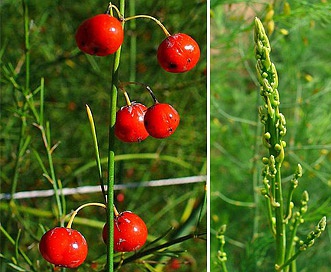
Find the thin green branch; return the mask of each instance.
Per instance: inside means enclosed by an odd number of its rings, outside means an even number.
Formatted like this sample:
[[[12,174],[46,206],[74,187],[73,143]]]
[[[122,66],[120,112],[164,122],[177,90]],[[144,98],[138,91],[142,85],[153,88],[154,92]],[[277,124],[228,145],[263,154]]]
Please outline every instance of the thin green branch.
[[[119,79],[119,69],[121,53],[121,46],[114,56],[113,66],[111,74],[112,78],[110,90],[110,102],[109,115],[110,119],[109,132],[108,160],[108,166],[107,189],[107,211],[106,213],[108,229],[107,254],[107,258],[106,271],[113,272],[114,241],[113,237],[114,233],[114,216],[113,212],[114,200],[114,185],[115,177],[114,178],[115,169],[114,160],[115,154],[114,148],[115,144],[115,135],[114,131],[116,119],[117,94],[118,92],[117,87]],[[125,0],[120,0],[120,12],[124,17],[125,5]],[[123,26],[124,28],[124,21]]]
[[[48,121],[46,124],[46,130],[45,127],[41,124],[34,124],[40,131],[41,132],[42,140],[44,144],[46,151],[50,173],[46,172],[45,171],[44,176],[48,178],[52,185],[55,192],[55,196],[58,212],[58,219],[60,219],[61,223],[61,225],[63,225],[62,218],[63,214],[65,214],[64,206],[61,200],[60,195],[60,191],[58,187],[58,182],[56,177],[55,172],[52,155],[54,148],[50,146],[50,129]]]
[[[292,262],[303,252],[310,248],[314,243],[316,238],[320,237],[321,233],[325,230],[326,226],[326,218],[324,215],[318,223],[314,230],[309,233],[306,238],[305,241],[300,241],[299,243],[299,247],[298,251],[293,254],[290,258],[285,261],[282,265],[276,266],[276,271],[281,271]]]
[[[245,207],[250,208],[256,208],[256,203],[254,202],[245,202],[231,199],[226,196],[220,192],[216,191],[218,192],[214,192],[210,195],[218,197],[224,201],[232,205],[237,206]]]
[[[292,199],[294,191],[297,188],[298,184],[298,178],[302,176],[302,168],[300,164],[298,164],[296,171],[291,181],[291,185],[290,185],[287,198],[286,211],[285,216],[285,220],[286,220],[290,219],[293,207]]]

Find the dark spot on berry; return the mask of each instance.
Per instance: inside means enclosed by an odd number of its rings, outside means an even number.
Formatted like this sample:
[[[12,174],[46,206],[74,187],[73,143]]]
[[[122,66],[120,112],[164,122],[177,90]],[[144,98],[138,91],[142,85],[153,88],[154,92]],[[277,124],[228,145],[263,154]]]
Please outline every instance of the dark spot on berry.
[[[93,54],[97,54],[95,53],[99,52],[99,48],[98,47],[94,47],[93,50]]]

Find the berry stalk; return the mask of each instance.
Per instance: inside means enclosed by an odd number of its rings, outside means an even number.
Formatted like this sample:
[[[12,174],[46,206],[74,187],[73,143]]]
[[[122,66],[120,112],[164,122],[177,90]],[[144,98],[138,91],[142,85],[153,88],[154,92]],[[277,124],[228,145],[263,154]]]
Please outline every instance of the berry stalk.
[[[92,206],[96,206],[104,208],[106,208],[106,205],[102,203],[98,203],[92,202],[94,203],[87,203],[82,205],[75,210],[72,214],[67,224],[66,228],[71,228],[72,226],[72,224],[76,215],[77,215],[80,210],[86,207]]]
[[[164,33],[167,37],[171,36],[171,35],[164,25],[157,19],[156,18],[149,15],[144,15],[145,14],[141,15],[136,15],[125,18],[124,17],[124,21],[127,21],[135,19],[142,18],[153,20],[156,24],[160,26]]]

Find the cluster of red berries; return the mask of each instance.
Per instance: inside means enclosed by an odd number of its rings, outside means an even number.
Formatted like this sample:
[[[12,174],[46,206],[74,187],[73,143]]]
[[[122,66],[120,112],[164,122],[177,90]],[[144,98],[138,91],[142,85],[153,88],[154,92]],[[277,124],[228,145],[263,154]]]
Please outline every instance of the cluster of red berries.
[[[106,56],[114,53],[119,49],[123,42],[124,38],[124,33],[121,21],[116,18],[106,13],[97,15],[86,20],[80,25],[76,33],[76,43],[80,50],[88,54],[100,56]],[[179,33],[172,35],[166,32],[167,36],[160,44],[157,51],[157,59],[161,67],[168,72],[177,73],[187,72],[195,67],[200,57],[200,49],[196,41],[188,35],[183,33]],[[126,21],[123,17],[122,21]]]
[[[120,108],[116,114],[115,131],[115,136],[123,142],[140,142],[146,139],[149,135],[155,138],[159,138],[160,139],[168,137],[173,134],[178,126],[180,119],[178,112],[169,104],[165,103],[159,103],[151,89],[147,86],[146,86],[154,100],[154,104],[148,108],[144,105],[140,103],[130,101],[126,92],[124,92],[127,101],[127,105]]]
[[[88,252],[88,245],[83,235],[78,231],[71,228],[68,223],[68,227],[56,227],[46,232],[42,237],[39,244],[39,249],[44,259],[49,262],[57,266],[71,268],[75,268],[81,265],[86,259]],[[116,210],[114,220],[114,250],[118,252],[126,252],[135,251],[141,248],[147,240],[148,232],[147,228],[143,220],[137,215],[129,211],[118,213]],[[108,229],[107,224],[105,224],[102,232],[102,236],[105,243],[107,243],[108,237]]]
[[[120,108],[116,114],[115,133],[116,137],[125,142],[139,142],[145,140],[149,135],[155,138],[166,138],[174,133],[180,121],[179,114],[171,105],[158,102],[150,88],[146,86],[155,103],[149,108],[142,104],[130,101],[126,92],[127,105]],[[100,14],[86,20],[79,26],[75,36],[77,45],[81,51],[91,55],[106,56],[115,53],[122,45],[124,38],[123,22],[127,20],[121,16],[117,8],[110,4],[105,14]],[[71,228],[72,221],[78,210],[85,206],[92,205],[96,203],[88,203],[78,208],[72,216],[67,227],[56,227],[46,232],[42,237],[39,244],[39,249],[44,259],[55,265],[70,268],[76,268],[84,262],[88,253],[88,245],[83,235],[78,231]],[[172,35],[155,19],[146,15],[160,24],[167,37],[160,44],[157,51],[157,59],[161,67],[168,72],[177,73],[186,72],[194,68],[200,57],[200,50],[196,41],[186,34],[180,33]],[[114,207],[114,250],[120,252],[136,251],[144,245],[147,239],[148,232],[144,221],[137,215],[128,211],[120,213]],[[108,240],[108,227],[105,223],[102,233],[103,240],[106,244]],[[110,8],[115,8],[120,19],[110,15]],[[96,204],[106,208],[105,204]]]

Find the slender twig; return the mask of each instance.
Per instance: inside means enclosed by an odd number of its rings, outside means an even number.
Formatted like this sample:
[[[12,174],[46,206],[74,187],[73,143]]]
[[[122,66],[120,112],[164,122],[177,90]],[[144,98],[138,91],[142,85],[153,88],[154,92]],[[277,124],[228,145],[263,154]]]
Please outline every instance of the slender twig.
[[[287,266],[297,258],[301,253],[305,251],[309,248],[314,244],[316,238],[320,237],[321,233],[325,230],[326,226],[326,218],[324,215],[318,223],[314,230],[309,233],[306,238],[305,241],[301,241],[299,242],[300,246],[297,252],[294,253],[289,259],[285,260],[285,261],[282,265],[276,266],[276,271],[282,271],[283,268]]]
[[[61,221],[61,224],[63,224],[61,219],[62,219],[63,214],[65,213],[63,204],[60,197],[61,193],[59,189],[58,182],[56,176],[53,162],[52,153],[54,149],[50,146],[50,129],[48,121],[46,124],[46,128],[41,124],[34,124],[34,126],[38,128],[40,130],[42,139],[43,142],[46,150],[50,172],[50,174],[44,172],[44,176],[48,178],[51,183],[53,187],[54,192],[57,206],[58,210],[58,216]]]
[[[97,203],[91,202],[93,203],[88,203],[84,204],[79,207],[74,211],[73,212],[71,215],[66,227],[68,228],[72,228],[71,227],[73,223],[74,219],[80,210],[86,207],[92,206],[96,206],[104,208],[106,208],[106,205],[102,203]]]
[[[150,19],[154,21],[154,22],[160,26],[164,33],[167,37],[171,36],[171,35],[164,25],[157,19],[149,15],[133,15],[135,16],[131,16],[123,19],[125,20],[123,21],[127,21],[136,19],[141,18]]]

